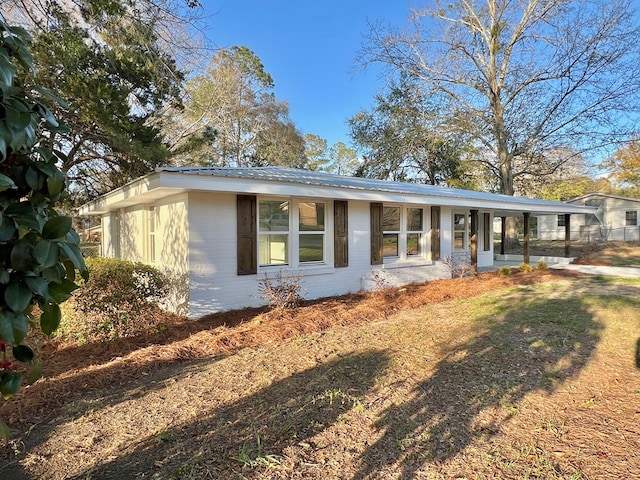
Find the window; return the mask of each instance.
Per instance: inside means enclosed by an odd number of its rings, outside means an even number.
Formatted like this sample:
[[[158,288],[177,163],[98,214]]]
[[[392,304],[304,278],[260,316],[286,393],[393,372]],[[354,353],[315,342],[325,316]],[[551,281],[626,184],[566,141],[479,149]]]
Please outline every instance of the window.
[[[156,216],[155,206],[150,206],[148,213],[148,261],[153,264],[156,260],[155,243]]]
[[[454,249],[466,249],[467,245],[467,215],[459,213],[454,213]]]
[[[565,215],[558,215],[557,218],[557,226],[560,227],[565,227],[566,223],[565,222]]]
[[[423,208],[407,208],[407,245],[406,252],[407,256],[420,256],[422,253],[422,242],[423,220]]]
[[[298,209],[299,213],[299,259],[300,263],[315,262],[324,262],[325,216],[325,207],[324,203],[310,202],[299,203]]]
[[[383,257],[395,257],[399,256],[400,217],[401,207],[391,207],[383,206]]]
[[[423,208],[413,207],[404,208],[397,206],[383,206],[383,257],[389,258],[393,257],[402,258],[419,257],[423,255],[423,241],[424,219]]]
[[[288,264],[289,219],[289,201],[275,200],[259,201],[259,265],[284,265]]]
[[[625,214],[625,225],[628,226],[636,226],[638,225],[637,216],[637,211],[626,211]]]
[[[259,200],[258,211],[258,263],[262,266],[290,265],[322,263],[326,263],[326,205],[322,202],[279,200],[266,200]]]

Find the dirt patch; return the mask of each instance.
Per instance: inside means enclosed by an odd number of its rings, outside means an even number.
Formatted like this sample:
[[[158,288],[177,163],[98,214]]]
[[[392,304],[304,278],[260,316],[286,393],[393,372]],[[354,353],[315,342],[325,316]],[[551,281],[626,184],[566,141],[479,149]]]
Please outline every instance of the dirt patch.
[[[475,278],[433,282],[372,294],[352,295],[309,303],[294,312],[241,311],[212,316],[193,323],[170,317],[162,334],[105,345],[45,345],[43,353],[48,375],[2,407],[0,415],[11,420],[17,439],[4,451],[0,478],[60,479],[73,478],[249,478],[362,479],[405,478],[543,478],[548,479],[634,478],[640,471],[637,399],[640,374],[633,361],[639,316],[638,287],[594,283],[586,276],[559,271],[539,271],[503,277],[491,272]]]
[[[69,403],[91,389],[102,388],[143,377],[156,369],[173,363],[228,355],[242,348],[261,345],[312,332],[320,332],[337,326],[356,325],[384,318],[398,311],[458,298],[470,298],[492,290],[547,281],[558,276],[572,276],[576,274],[561,271],[541,270],[526,274],[518,273],[511,276],[500,276],[493,272],[485,273],[473,278],[442,280],[371,293],[361,293],[307,302],[296,310],[270,311],[266,309],[245,309],[209,315],[194,322],[168,314],[159,333],[101,343],[78,345],[46,340],[40,352],[45,376],[33,385],[26,387],[20,395],[0,406],[0,417],[10,424],[15,425]]]

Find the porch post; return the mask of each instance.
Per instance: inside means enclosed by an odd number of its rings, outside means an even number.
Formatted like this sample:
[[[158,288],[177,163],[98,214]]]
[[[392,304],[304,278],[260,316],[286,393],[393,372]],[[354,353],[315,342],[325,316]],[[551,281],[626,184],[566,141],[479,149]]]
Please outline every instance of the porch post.
[[[527,264],[531,263],[530,262],[529,253],[529,245],[530,227],[529,222],[530,224],[530,213],[525,211],[523,215],[524,217],[524,232],[523,255],[523,262]]]
[[[570,214],[566,214],[564,215],[565,225],[565,248],[564,257],[566,258],[570,257],[570,232],[571,234],[570,221],[571,216]]]
[[[502,215],[501,220],[501,236],[500,251],[500,255],[504,255],[505,253],[506,231],[506,217]]]
[[[471,267],[473,272],[477,272],[478,254],[478,210],[472,208],[470,211],[471,216],[470,231],[470,239],[471,261]]]

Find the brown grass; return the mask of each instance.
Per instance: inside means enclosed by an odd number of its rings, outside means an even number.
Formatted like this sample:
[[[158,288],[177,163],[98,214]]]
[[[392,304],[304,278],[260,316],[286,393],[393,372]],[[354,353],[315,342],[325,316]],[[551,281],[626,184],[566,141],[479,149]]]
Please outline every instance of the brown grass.
[[[0,409],[0,414],[15,429],[16,439],[4,450],[0,478],[60,479],[65,478],[350,478],[630,478],[640,473],[638,411],[640,375],[632,360],[639,312],[637,286],[593,283],[586,277],[551,270],[503,277],[488,273],[475,278],[432,282],[375,294],[361,294],[310,302],[292,313],[247,310],[216,315],[193,322],[168,317],[164,333],[106,344],[79,346],[49,343],[41,351],[47,375]]]

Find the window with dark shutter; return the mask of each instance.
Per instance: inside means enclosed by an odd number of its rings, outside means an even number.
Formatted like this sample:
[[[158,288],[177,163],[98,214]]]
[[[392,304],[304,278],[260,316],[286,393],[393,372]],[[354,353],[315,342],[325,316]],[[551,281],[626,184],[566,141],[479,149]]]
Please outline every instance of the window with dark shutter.
[[[257,204],[255,196],[237,195],[237,275],[249,275],[257,273],[257,221],[256,214]]]
[[[431,256],[433,261],[440,260],[441,254],[440,243],[440,234],[441,214],[439,206],[431,206]]]
[[[348,267],[348,201],[334,200],[334,267]]]
[[[371,265],[383,264],[383,242],[384,238],[383,227],[383,203],[371,203],[370,206],[371,228]]]

